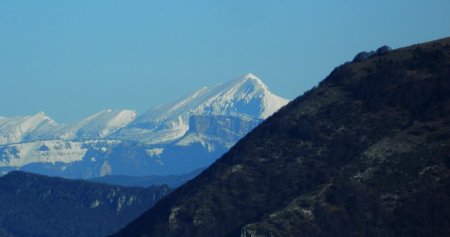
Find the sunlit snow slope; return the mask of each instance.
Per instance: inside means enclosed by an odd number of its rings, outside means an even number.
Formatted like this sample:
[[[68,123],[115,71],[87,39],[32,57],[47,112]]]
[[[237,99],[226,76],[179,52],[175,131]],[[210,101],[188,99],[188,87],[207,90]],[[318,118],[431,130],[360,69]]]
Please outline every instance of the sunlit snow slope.
[[[288,100],[272,94],[267,86],[252,73],[222,84],[203,88],[172,103],[155,107],[140,115],[132,110],[104,110],[75,123],[65,125],[57,123],[43,113],[31,116],[8,118],[0,117],[0,172],[4,173],[18,169],[50,175],[77,178],[88,178],[113,174],[121,175],[142,176],[156,174],[181,174],[207,166],[213,162],[264,119],[271,115],[288,102]]]
[[[266,85],[258,78],[250,73],[245,76],[231,81],[208,88],[204,87],[193,93],[172,103],[153,108],[141,115],[125,129],[121,130],[117,137],[123,137],[132,140],[136,140],[150,144],[166,142],[181,138],[189,129],[189,121],[192,116],[224,116],[254,119],[264,119],[271,115],[289,101],[271,93]]]

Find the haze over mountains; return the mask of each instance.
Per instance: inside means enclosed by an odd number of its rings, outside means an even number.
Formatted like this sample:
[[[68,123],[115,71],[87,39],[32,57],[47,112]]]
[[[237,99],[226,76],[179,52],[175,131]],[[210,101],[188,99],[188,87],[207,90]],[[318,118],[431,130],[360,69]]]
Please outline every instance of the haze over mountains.
[[[154,108],[140,115],[131,110],[105,110],[73,124],[60,125],[42,112],[31,116],[7,118],[0,116],[0,170],[4,173],[17,169],[50,175],[74,178],[89,178],[108,175],[131,175],[136,176],[178,174],[186,173],[209,165],[249,131],[289,101],[271,93],[266,85],[252,73],[240,78],[209,88],[205,87],[175,102]]]

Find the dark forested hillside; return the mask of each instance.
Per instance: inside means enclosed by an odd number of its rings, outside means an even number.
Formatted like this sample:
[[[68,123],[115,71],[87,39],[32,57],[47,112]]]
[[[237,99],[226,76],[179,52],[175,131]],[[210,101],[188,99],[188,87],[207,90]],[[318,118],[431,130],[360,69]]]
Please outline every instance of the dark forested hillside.
[[[390,51],[386,47],[374,53],[363,53],[352,62],[338,67],[317,87],[309,91],[286,106],[251,132],[220,159],[200,175],[169,195],[114,236],[240,236],[244,237],[287,236],[450,236],[450,38]]]
[[[129,176],[111,175],[90,179],[89,181],[100,183],[110,184],[123,186],[130,187],[146,187],[162,185],[166,185],[172,188],[176,188],[180,186],[201,173],[205,168],[200,168],[186,174],[180,175],[161,175],[139,176]]]
[[[43,236],[47,237],[54,236],[104,236],[118,230],[151,206],[169,192],[168,187],[164,186],[145,188],[131,188],[93,183],[79,180],[71,180],[49,177],[22,172],[14,171],[0,178],[0,236],[14,236],[18,237],[35,236]]]

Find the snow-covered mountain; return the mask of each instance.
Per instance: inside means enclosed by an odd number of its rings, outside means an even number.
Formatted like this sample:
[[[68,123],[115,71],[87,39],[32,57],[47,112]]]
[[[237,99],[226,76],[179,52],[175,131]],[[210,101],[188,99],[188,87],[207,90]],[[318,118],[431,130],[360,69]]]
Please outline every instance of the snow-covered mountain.
[[[136,112],[132,110],[113,110],[109,109],[97,113],[83,120],[76,123],[65,126],[56,133],[57,137],[65,140],[82,139],[87,139],[104,138],[118,130],[124,127],[134,120],[136,116]]]
[[[177,120],[180,116],[184,117],[188,115],[217,115],[228,116],[247,117],[265,119],[287,103],[287,100],[271,93],[266,85],[258,78],[250,73],[245,76],[228,82],[210,87],[204,87],[193,93],[172,103],[156,107],[139,116],[135,122],[137,123],[170,121]]]
[[[3,144],[19,143],[19,142],[35,140],[44,139],[48,139],[50,135],[57,130],[61,128],[56,122],[42,112],[37,113],[37,114],[29,116],[7,118],[5,117],[0,117],[0,145]]]
[[[208,88],[204,87],[195,92],[172,103],[156,107],[149,110],[135,119],[127,128],[123,129],[113,137],[143,142],[149,144],[164,143],[176,140],[184,136],[189,130],[189,121],[192,116],[220,116],[235,117],[243,119],[264,119],[271,115],[281,107],[287,104],[288,100],[272,94],[264,83],[254,75],[250,73],[245,76],[231,81]]]
[[[110,174],[147,176],[157,174],[161,175],[186,173],[198,168],[204,167],[212,163],[248,132],[287,103],[288,100],[272,94],[266,85],[258,78],[251,73],[237,79],[210,87],[205,87],[172,103],[153,108],[138,116],[134,110],[105,110],[73,124],[61,125],[42,113],[31,116],[8,118],[0,117],[0,171],[7,172],[11,170],[20,169],[44,174],[76,178],[91,178]]]
[[[42,112],[36,114],[31,116],[17,117],[8,118],[4,117],[0,117],[0,145],[27,142],[41,140],[54,140],[58,139],[65,140],[74,140],[93,139],[104,138],[129,124],[136,116],[136,112],[132,110],[113,110],[109,109],[97,113],[75,123],[63,125],[57,123]]]

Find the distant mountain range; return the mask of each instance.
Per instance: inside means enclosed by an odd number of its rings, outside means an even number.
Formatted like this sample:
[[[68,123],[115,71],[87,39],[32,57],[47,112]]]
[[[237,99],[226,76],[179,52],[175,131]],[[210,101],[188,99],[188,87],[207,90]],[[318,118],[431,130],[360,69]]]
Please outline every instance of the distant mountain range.
[[[172,190],[166,186],[161,186],[146,188],[132,188],[94,183],[80,180],[70,180],[27,173],[19,171],[13,171],[0,178],[0,236],[4,237],[21,236],[19,237],[36,236],[56,237],[63,236],[67,237],[92,236],[101,237],[115,232],[148,209],[164,196]]]
[[[43,113],[39,113],[32,116],[6,118],[0,116],[0,171],[4,174],[13,170],[23,170],[43,174],[73,178],[89,178],[112,175],[141,176],[183,174],[209,165],[224,153],[243,136],[266,118],[285,105],[289,101],[271,93],[266,85],[252,73],[240,78],[211,87],[205,87],[181,99],[169,104],[156,107],[140,115],[131,110],[108,110],[102,111],[74,124],[64,125],[59,124]]]
[[[329,76],[316,87],[291,102],[250,132],[217,161],[199,175],[164,198],[153,207],[114,236],[132,236],[185,237],[204,236],[227,237],[271,237],[294,236],[323,237],[346,236],[418,236],[450,236],[450,38],[390,51],[386,46],[374,52],[359,54],[352,62],[346,63],[334,69]]]

